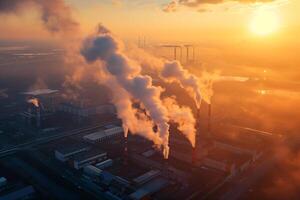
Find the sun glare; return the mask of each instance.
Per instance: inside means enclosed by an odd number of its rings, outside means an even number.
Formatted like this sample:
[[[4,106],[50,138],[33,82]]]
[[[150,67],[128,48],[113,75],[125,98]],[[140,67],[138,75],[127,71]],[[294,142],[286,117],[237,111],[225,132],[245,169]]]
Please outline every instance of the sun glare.
[[[262,9],[259,9],[255,12],[250,25],[250,29],[254,34],[263,36],[268,35],[278,30],[279,26],[279,18],[276,12],[272,10],[264,9],[260,8]]]

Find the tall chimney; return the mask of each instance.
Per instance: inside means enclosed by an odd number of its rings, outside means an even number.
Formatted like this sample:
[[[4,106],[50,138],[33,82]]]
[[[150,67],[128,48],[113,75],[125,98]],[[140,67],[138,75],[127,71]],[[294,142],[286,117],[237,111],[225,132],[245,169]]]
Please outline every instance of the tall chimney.
[[[197,156],[196,147],[193,147],[192,154],[192,165],[195,166],[196,166],[197,162]]]
[[[125,137],[124,138],[124,165],[128,165],[128,140],[127,136]]]
[[[30,106],[28,109],[28,125],[32,126],[31,125],[32,121],[31,123],[32,119],[32,109]]]
[[[200,137],[200,125],[201,127],[200,122],[200,108],[197,109],[196,122],[196,138],[195,147],[193,147],[192,154],[192,165],[195,166],[196,166],[197,162],[197,157],[198,157],[196,149],[197,145],[200,145],[197,143],[199,143],[198,141]]]
[[[207,123],[208,127],[207,126],[208,129],[208,135],[210,138],[211,134],[211,104],[209,104],[208,107],[208,125]]]
[[[41,112],[40,114],[41,110],[40,112],[40,107],[36,107],[36,124],[37,128],[39,128],[41,124]]]

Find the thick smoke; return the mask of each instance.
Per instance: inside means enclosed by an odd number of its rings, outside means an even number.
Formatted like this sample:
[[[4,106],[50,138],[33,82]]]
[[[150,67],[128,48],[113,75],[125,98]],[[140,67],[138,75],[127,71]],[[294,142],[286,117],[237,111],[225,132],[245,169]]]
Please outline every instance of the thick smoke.
[[[175,82],[179,83],[182,88],[186,89],[189,95],[193,98],[196,103],[197,107],[200,108],[201,102],[201,95],[199,82],[198,78],[194,75],[190,73],[180,65],[180,63],[176,61],[171,61],[173,62],[169,62],[165,63],[164,67],[161,72],[161,77],[168,82]]]
[[[59,32],[66,33],[74,33],[78,28],[78,24],[72,17],[71,8],[66,5],[63,0],[0,0],[0,14],[15,14],[22,11],[27,9],[30,5],[34,5],[41,13],[41,19],[44,25],[49,32],[55,33]]]
[[[168,158],[168,141],[169,137],[168,112],[164,106],[160,98],[163,89],[160,87],[153,86],[151,77],[146,75],[141,75],[141,68],[138,64],[131,60],[123,53],[122,42],[118,41],[107,29],[100,26],[98,33],[89,37],[89,38],[85,40],[81,52],[87,61],[91,63],[98,61],[101,61],[105,63],[106,69],[116,80],[119,85],[133,98],[139,101],[144,107],[158,129],[158,134],[162,141],[164,149],[164,156]]]
[[[190,142],[193,147],[195,147],[195,143],[196,143],[195,139],[196,135],[196,128],[195,130],[196,121],[194,117],[190,108],[182,106],[177,105],[177,104],[174,97],[169,97],[171,98],[165,98],[164,101],[164,105],[167,107],[170,119],[176,123],[178,124],[178,128],[182,133]]]
[[[182,88],[186,90],[190,97],[193,98],[198,108],[200,108],[202,98],[206,103],[211,104],[211,99],[213,95],[213,84],[218,81],[222,81],[223,80],[219,73],[217,72],[210,73],[206,71],[202,72],[200,76],[196,76],[183,67],[178,61],[169,61],[155,57],[144,51],[139,49],[137,51],[136,49],[132,52],[130,52],[130,56],[139,62],[142,66],[144,70],[153,71],[160,76],[163,81],[170,83],[178,83]]]
[[[132,106],[133,104],[130,94],[119,85],[117,81],[113,76],[103,72],[98,74],[97,79],[101,85],[103,84],[110,88],[113,94],[112,102],[113,102],[117,109],[117,113],[118,117],[122,120],[125,138],[126,136],[127,138],[128,130],[130,130],[132,134],[137,134],[142,136],[154,142],[157,147],[163,146],[162,141],[158,135],[153,130],[153,123],[148,119],[147,119],[145,115]]]

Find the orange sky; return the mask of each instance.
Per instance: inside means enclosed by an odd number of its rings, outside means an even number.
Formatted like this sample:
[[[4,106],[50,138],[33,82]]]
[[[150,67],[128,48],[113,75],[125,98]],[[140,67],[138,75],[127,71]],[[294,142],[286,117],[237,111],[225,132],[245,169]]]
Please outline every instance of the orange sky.
[[[281,35],[282,39],[291,39],[286,33],[294,32],[300,30],[298,23],[300,6],[300,2],[296,0],[278,0],[272,3],[256,4],[242,4],[229,2],[221,4],[204,5],[199,8],[189,8],[182,6],[175,12],[167,13],[162,11],[163,6],[168,2],[167,0],[159,1],[154,1],[150,3],[146,3],[140,0],[128,1],[124,0],[114,1],[109,0],[100,2],[92,0],[82,2],[77,0],[68,0],[67,2],[74,10],[74,17],[80,22],[82,30],[84,34],[89,32],[100,22],[107,26],[122,38],[136,40],[138,36],[145,36],[153,41],[177,41],[198,42],[210,40],[222,40],[235,38],[251,38],[256,37],[249,29],[251,21],[256,10],[263,6],[267,7],[275,12],[280,22],[280,28],[269,36],[274,37]],[[50,35],[43,29],[42,24],[38,19],[38,13],[33,9],[29,8],[15,16],[1,16],[2,20],[2,29],[0,33],[0,38],[5,39],[21,39],[46,38]]]

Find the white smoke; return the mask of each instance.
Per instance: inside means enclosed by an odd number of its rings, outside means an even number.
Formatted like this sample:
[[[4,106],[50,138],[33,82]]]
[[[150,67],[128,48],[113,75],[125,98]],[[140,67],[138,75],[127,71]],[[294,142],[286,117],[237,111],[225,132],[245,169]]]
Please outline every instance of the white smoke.
[[[170,119],[174,122],[178,124],[178,128],[182,133],[190,142],[193,147],[195,147],[196,139],[196,128],[195,130],[196,121],[194,117],[190,108],[184,106],[180,106],[176,103],[175,98],[176,97],[168,97],[163,100],[165,106],[167,107]]]
[[[162,141],[165,159],[168,157],[168,141],[169,137],[168,112],[164,106],[160,98],[163,88],[152,85],[152,78],[149,76],[141,74],[141,67],[136,63],[130,59],[124,54],[122,46],[123,46],[122,42],[116,39],[107,29],[100,25],[97,33],[89,37],[84,41],[81,53],[89,63],[93,63],[97,61],[101,61],[104,62],[105,68],[109,74],[113,76],[120,87],[126,91],[133,98],[139,101],[144,107],[158,129],[159,136]]]

